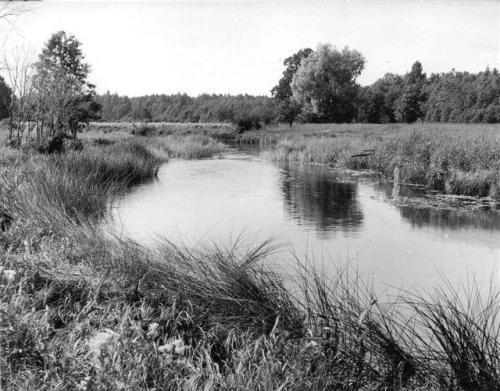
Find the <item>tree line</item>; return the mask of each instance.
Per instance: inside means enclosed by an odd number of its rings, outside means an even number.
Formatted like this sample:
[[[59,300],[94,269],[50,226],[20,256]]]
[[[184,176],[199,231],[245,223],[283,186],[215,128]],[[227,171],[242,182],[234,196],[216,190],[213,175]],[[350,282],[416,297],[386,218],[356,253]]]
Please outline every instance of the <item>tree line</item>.
[[[102,119],[108,121],[224,122],[236,122],[244,118],[261,123],[284,122],[353,122],[374,123],[413,122],[417,121],[444,122],[486,123],[500,122],[500,76],[497,69],[475,73],[450,71],[446,73],[426,75],[420,62],[415,62],[406,74],[400,75],[388,73],[371,85],[362,88],[356,81],[364,67],[365,59],[358,51],[347,48],[339,50],[329,45],[319,45],[316,50],[305,48],[285,59],[283,76],[271,91],[272,97],[243,95],[201,95],[193,98],[185,94],[167,95],[151,95],[131,98],[108,93],[98,96],[97,100],[102,106]]]
[[[182,122],[236,122],[244,117],[254,117],[265,123],[271,123],[275,118],[275,109],[273,100],[265,96],[237,95],[203,94],[196,97],[191,97],[186,94],[164,95],[166,94],[134,97],[121,96],[107,92],[106,94],[97,96],[96,100],[102,107],[101,115],[104,121],[129,121]]]
[[[36,140],[42,140],[65,132],[75,137],[78,130],[92,119],[107,121],[234,122],[244,129],[254,128],[264,124],[283,122],[291,124],[295,121],[304,122],[347,123],[351,122],[382,123],[426,121],[435,122],[491,123],[500,122],[500,76],[497,68],[476,73],[450,71],[446,73],[426,75],[420,62],[416,61],[405,75],[387,73],[371,85],[363,87],[356,82],[364,68],[365,58],[359,51],[346,47],[340,50],[327,44],[320,45],[314,50],[305,47],[284,60],[283,74],[271,91],[271,96],[204,94],[194,97],[183,94],[130,97],[109,93],[96,96],[94,86],[87,81],[90,67],[86,64],[77,39],[61,31],[51,36],[35,64],[28,64],[22,57],[5,66],[7,78],[0,78],[0,118],[10,117],[11,138],[20,143],[20,135],[36,131]]]

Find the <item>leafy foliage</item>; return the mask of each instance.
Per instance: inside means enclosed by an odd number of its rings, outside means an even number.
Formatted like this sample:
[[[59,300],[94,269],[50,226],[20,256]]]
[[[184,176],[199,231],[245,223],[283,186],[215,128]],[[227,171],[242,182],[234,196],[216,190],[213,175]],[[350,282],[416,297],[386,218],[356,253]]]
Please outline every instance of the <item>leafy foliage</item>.
[[[12,98],[11,96],[12,92],[8,85],[6,83],[3,77],[0,76],[0,120],[8,117],[9,115],[10,110],[10,106]]]
[[[50,136],[56,136],[69,130],[74,138],[82,125],[97,117],[97,113],[100,108],[94,99],[95,95],[94,86],[86,80],[90,71],[90,66],[84,62],[84,56],[81,49],[81,43],[72,35],[68,35],[63,30],[52,35],[43,49],[35,66],[36,70],[35,81],[38,100],[39,111],[37,115],[38,119],[48,124]]]
[[[364,67],[365,60],[361,53],[346,47],[340,51],[327,44],[318,46],[317,50],[302,61],[300,66],[294,75],[291,84],[294,100],[304,105],[303,112],[308,118],[321,122],[350,122],[355,116],[355,104],[358,91],[358,87],[355,81],[360,74]]]
[[[500,76],[496,69],[486,71],[473,74],[466,72],[451,72],[439,74],[432,74],[428,79],[423,71],[421,65],[418,61],[413,64],[411,71],[402,77],[397,75],[387,74],[372,85],[362,89],[359,97],[357,121],[362,122],[380,123],[399,122],[414,122],[418,120],[433,122],[492,123],[500,122]]]
[[[374,123],[413,122],[417,121],[489,123],[500,122],[500,76],[496,69],[480,72],[476,74],[452,71],[447,73],[426,75],[420,62],[416,61],[406,75],[386,74],[370,86],[360,87],[355,81],[363,69],[365,60],[358,51],[347,48],[338,50],[328,45],[321,45],[314,51],[308,48],[302,49],[285,59],[283,75],[271,91],[272,97],[243,95],[211,95],[207,94],[191,97],[185,94],[130,97],[108,93],[97,97],[97,102],[102,105],[102,118],[107,121],[206,122],[232,122],[236,124],[243,118],[257,118],[260,124],[285,122],[291,125],[294,121],[307,122],[351,122]]]
[[[277,103],[278,111],[278,120],[286,122],[291,126],[302,110],[302,105],[293,99],[293,95],[291,87],[291,83],[294,76],[301,64],[301,62],[311,54],[313,50],[309,48],[305,48],[300,50],[296,53],[284,60],[283,64],[285,68],[283,75],[276,86],[270,91]]]
[[[269,123],[275,119],[275,104],[271,98],[264,96],[238,95],[234,96],[228,95],[205,94],[195,97],[191,97],[185,94],[165,95],[153,95],[138,97],[121,96],[108,92],[103,95],[97,96],[97,101],[102,107],[101,115],[104,121],[143,121],[166,122],[234,122],[244,114],[253,114],[259,117],[262,123]]]

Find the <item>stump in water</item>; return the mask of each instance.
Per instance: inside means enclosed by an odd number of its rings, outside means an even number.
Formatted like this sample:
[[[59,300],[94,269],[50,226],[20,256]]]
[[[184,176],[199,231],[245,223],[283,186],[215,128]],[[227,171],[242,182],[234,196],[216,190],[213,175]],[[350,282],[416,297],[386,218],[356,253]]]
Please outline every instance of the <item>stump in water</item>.
[[[399,171],[399,167],[396,166],[394,170],[394,175],[393,173],[394,180],[394,184],[392,192],[392,196],[393,200],[399,200],[400,196],[400,184]]]

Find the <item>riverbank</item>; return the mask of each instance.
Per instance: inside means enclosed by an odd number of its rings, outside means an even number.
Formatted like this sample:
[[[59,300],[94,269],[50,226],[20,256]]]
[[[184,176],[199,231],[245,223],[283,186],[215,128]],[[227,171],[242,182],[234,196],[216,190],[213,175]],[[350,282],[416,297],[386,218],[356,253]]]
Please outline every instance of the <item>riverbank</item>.
[[[359,279],[341,270],[332,282],[313,270],[302,269],[299,297],[288,290],[279,272],[264,267],[271,245],[266,242],[241,256],[232,248],[181,249],[166,242],[153,251],[134,242],[108,237],[97,222],[105,213],[110,200],[137,182],[151,179],[168,156],[195,157],[200,153],[184,153],[182,148],[200,152],[202,145],[193,148],[196,138],[184,140],[177,151],[137,138],[123,141],[88,141],[83,151],[51,156],[18,153],[0,168],[0,207],[3,223],[0,235],[2,309],[1,374],[2,388],[11,389],[269,389],[447,389],[460,387],[467,390],[500,388],[499,361],[500,354],[497,295],[483,298],[474,282],[463,288],[469,301],[464,303],[461,288],[446,287],[431,298],[405,293],[395,303],[380,303]]]
[[[155,124],[97,123],[91,127],[91,135],[96,132],[114,137],[139,135],[152,137],[165,136],[171,137],[180,136],[206,137],[227,143],[240,145],[251,144],[267,150],[271,159],[306,164],[315,163],[324,164],[337,168],[357,170],[369,170],[390,180],[394,180],[394,170],[398,167],[400,184],[417,185],[451,195],[486,197],[496,200],[500,199],[500,126],[493,124],[482,125],[466,124],[319,124],[271,125],[261,129],[239,133],[231,124],[179,124],[159,123]]]
[[[392,179],[397,166],[399,170],[399,175],[401,183],[422,185],[429,189],[441,191],[448,194],[498,198],[500,194],[500,128],[496,125],[428,124],[404,125],[400,124],[384,125],[324,125],[300,124],[290,128],[280,125],[242,134],[236,138],[236,142],[257,144],[270,150],[273,159],[306,163],[320,163],[348,169],[368,169]]]

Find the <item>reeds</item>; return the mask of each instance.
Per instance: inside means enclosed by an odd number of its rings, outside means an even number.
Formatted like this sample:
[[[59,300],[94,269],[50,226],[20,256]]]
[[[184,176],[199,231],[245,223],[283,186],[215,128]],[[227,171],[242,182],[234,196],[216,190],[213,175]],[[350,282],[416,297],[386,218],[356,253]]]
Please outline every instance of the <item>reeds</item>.
[[[189,134],[187,135],[170,135],[152,138],[153,139],[148,140],[147,145],[164,154],[169,158],[198,159],[206,158],[221,154],[227,150],[227,146],[211,137],[203,134]]]
[[[396,130],[389,125],[362,126],[358,125],[331,125],[330,130],[319,124],[315,132],[311,124],[287,132],[282,128],[265,130],[242,136],[241,142],[251,141],[269,149],[274,159],[294,161],[302,163],[320,163],[348,169],[369,169],[392,179],[395,167],[399,167],[401,180],[405,183],[421,185],[436,190],[440,190],[451,194],[487,197],[498,197],[500,185],[500,140],[497,133],[487,127],[468,126],[443,126],[428,124],[416,126],[398,126]],[[373,150],[373,153],[363,154],[367,150]]]

